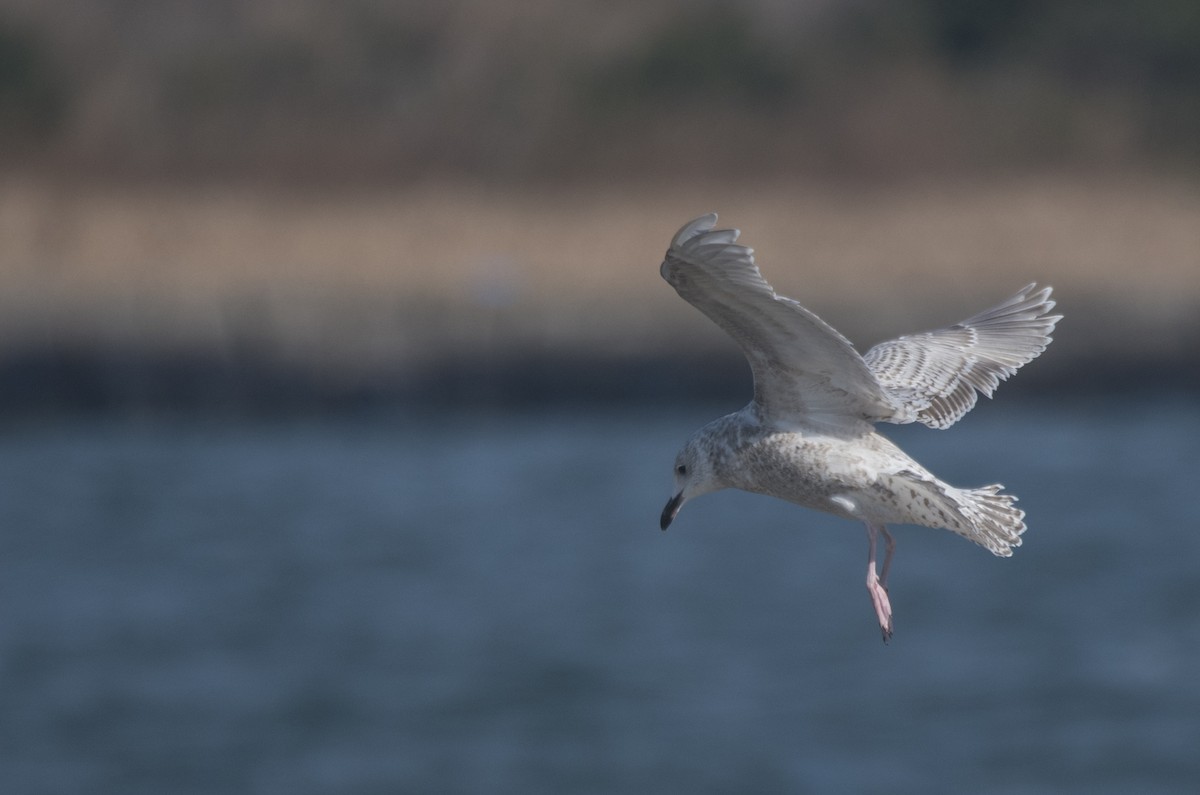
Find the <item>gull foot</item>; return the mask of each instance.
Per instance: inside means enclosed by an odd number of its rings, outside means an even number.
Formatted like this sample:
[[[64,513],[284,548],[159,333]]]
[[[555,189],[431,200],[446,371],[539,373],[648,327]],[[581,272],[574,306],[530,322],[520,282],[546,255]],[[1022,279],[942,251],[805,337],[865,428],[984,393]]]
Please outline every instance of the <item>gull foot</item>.
[[[886,588],[875,578],[869,578],[867,585],[882,633],[882,639],[885,644],[889,641],[893,633],[892,610]]]

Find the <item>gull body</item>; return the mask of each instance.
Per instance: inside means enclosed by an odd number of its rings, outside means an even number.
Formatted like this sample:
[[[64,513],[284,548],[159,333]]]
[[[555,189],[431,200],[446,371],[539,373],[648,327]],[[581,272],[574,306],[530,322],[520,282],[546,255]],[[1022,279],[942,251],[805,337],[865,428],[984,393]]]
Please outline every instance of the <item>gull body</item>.
[[[1050,289],[1031,284],[1003,303],[950,327],[881,343],[861,357],[845,338],[795,301],[777,295],[759,273],[751,249],[737,244],[738,230],[715,230],[715,213],[687,223],[674,237],[660,272],[681,296],[728,332],[746,355],[754,375],[756,395],[747,407],[706,424],[689,438],[675,459],[675,490],[660,518],[665,531],[686,501],[729,487],[767,495],[866,524],[869,544],[867,586],[885,642],[894,630],[886,582],[895,546],[887,524],[911,524],[951,530],[1000,556],[1010,556],[1025,530],[1024,515],[998,484],[970,489],[956,488],[936,477],[874,429],[874,422],[920,422],[939,429],[953,424],[975,404],[978,392],[989,396],[1000,382],[1043,351],[1060,316],[1051,314]],[[881,536],[886,549],[881,572],[876,569],[876,547]]]

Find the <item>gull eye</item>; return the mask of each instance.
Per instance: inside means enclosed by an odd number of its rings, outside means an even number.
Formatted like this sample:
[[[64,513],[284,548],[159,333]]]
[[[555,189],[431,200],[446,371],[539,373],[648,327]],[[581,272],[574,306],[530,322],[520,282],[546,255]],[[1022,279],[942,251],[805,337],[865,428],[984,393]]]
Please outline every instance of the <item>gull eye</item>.
[[[686,465],[681,464],[677,466],[676,465],[675,470],[676,474],[680,476],[685,476],[687,473],[687,469]]]

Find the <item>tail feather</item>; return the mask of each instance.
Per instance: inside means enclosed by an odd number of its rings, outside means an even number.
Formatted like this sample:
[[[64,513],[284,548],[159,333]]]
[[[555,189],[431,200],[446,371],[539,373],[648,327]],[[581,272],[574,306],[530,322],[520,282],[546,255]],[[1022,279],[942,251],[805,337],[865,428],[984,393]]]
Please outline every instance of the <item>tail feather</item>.
[[[1025,532],[1024,512],[1014,506],[1018,499],[1010,494],[1000,493],[1003,486],[998,483],[976,489],[956,490],[956,496],[963,517],[970,522],[969,532],[954,529],[998,556],[1007,557],[1012,555],[1013,549],[1022,543],[1021,535]]]
[[[903,518],[882,520],[950,530],[1002,557],[1011,556],[1013,549],[1021,544],[1021,534],[1025,531],[1024,512],[1016,507],[1017,497],[1001,492],[1003,485],[994,484],[974,489],[960,489],[951,486],[922,470],[907,469],[890,476],[882,476],[879,481],[881,514],[896,510],[897,496],[903,504]]]

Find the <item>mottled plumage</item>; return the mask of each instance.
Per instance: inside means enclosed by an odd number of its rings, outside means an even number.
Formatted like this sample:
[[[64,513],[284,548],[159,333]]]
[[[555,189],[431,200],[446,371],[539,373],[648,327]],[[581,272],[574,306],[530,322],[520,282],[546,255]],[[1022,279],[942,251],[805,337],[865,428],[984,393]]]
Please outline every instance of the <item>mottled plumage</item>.
[[[1001,556],[1010,556],[1025,529],[1022,513],[999,484],[963,490],[939,480],[874,429],[874,422],[919,423],[946,429],[973,407],[980,392],[990,397],[1000,382],[1044,351],[1060,315],[1051,315],[1050,289],[1029,285],[1005,302],[950,327],[881,343],[861,357],[847,339],[796,301],[777,295],[759,273],[751,249],[737,244],[738,230],[714,230],[715,213],[691,221],[674,236],[660,272],[679,294],[732,336],[747,357],[754,377],[754,400],[742,410],[713,421],[692,435],[676,458],[676,492],[663,511],[661,523],[665,530],[687,499],[727,487],[778,497],[804,506],[866,523],[869,537],[868,588],[886,641],[893,627],[886,580],[894,546],[886,524],[899,523],[949,529]],[[881,573],[875,567],[876,538],[882,533],[887,547]]]

